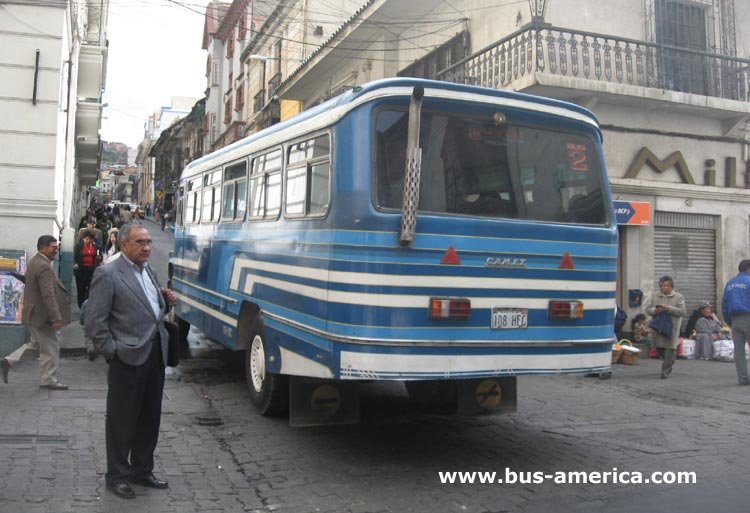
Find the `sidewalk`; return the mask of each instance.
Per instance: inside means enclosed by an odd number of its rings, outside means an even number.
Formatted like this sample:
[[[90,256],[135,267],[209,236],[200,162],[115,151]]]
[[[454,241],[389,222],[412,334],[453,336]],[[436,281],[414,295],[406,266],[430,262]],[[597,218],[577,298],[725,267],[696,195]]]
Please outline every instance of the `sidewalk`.
[[[165,491],[134,486],[137,496],[134,500],[122,500],[105,490],[106,455],[104,433],[107,380],[107,364],[101,357],[92,362],[86,357],[82,326],[75,320],[63,329],[62,354],[58,374],[60,381],[71,386],[66,392],[38,388],[38,370],[35,351],[28,351],[10,373],[8,385],[0,383],[0,458],[5,464],[5,471],[0,474],[0,513],[87,513],[136,511],[140,513],[229,512],[261,510],[263,505],[250,488],[246,477],[237,471],[230,456],[213,437],[205,420],[215,416],[199,385],[183,383],[179,370],[168,369],[164,396],[160,439],[156,451],[156,474],[170,482],[170,488]]]

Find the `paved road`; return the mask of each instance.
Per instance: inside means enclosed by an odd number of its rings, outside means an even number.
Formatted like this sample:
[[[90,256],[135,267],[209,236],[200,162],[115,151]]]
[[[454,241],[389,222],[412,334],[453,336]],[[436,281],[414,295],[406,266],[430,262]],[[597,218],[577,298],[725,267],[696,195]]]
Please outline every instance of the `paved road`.
[[[0,457],[7,469],[0,473],[0,513],[122,512],[432,512],[707,512],[749,512],[746,482],[750,469],[749,433],[750,387],[735,386],[733,365],[719,362],[679,361],[670,380],[659,380],[658,361],[643,360],[633,367],[616,366],[612,381],[602,381],[576,377],[531,377],[519,379],[519,412],[505,416],[462,418],[442,415],[410,403],[400,385],[376,382],[363,387],[363,422],[357,426],[305,429],[291,429],[285,420],[260,417],[251,410],[237,358],[193,334],[190,339],[196,356],[169,373],[157,460],[158,473],[171,481],[168,492],[136,488],[138,498],[125,502],[104,491],[104,399],[106,395],[106,364],[67,352],[60,369],[60,380],[73,385],[70,391],[40,391],[34,355],[29,355],[11,375],[10,385],[0,385]],[[614,468],[626,472],[695,471],[696,484],[674,485],[517,483],[513,484],[440,484],[440,471],[494,471],[504,478],[506,468],[525,478],[534,472],[581,471],[610,471]],[[152,225],[155,267],[164,278],[169,234]],[[73,324],[64,330],[67,348],[83,346],[81,329]]]

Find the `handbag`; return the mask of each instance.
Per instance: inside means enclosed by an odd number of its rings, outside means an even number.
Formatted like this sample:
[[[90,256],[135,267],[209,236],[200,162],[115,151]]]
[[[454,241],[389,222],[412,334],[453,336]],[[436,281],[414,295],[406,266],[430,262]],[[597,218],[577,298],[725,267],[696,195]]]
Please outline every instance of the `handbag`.
[[[671,337],[672,335],[673,324],[671,315],[668,311],[664,311],[659,314],[653,317],[649,325],[652,330],[657,332],[666,337]]]
[[[180,339],[180,332],[179,327],[175,322],[165,320],[164,324],[168,334],[167,366],[172,367],[177,367],[179,363],[179,357],[180,353],[179,349]]]

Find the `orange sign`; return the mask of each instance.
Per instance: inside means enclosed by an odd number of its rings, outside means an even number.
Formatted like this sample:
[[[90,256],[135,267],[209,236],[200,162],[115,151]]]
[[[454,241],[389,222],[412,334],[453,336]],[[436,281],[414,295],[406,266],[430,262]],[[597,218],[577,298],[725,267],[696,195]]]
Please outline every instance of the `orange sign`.
[[[617,222],[619,225],[649,225],[651,220],[650,209],[650,205],[648,202],[628,201],[613,201]]]

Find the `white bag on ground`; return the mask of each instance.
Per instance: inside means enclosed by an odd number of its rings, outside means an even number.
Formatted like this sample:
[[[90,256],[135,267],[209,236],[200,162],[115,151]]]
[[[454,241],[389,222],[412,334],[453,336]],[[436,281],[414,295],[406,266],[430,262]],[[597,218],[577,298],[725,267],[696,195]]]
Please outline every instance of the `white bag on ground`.
[[[697,355],[696,354],[696,341],[692,339],[682,339],[682,353],[681,357],[685,359],[695,359]]]
[[[734,344],[732,340],[718,340],[713,342],[713,359],[721,361],[730,362],[734,362]]]

